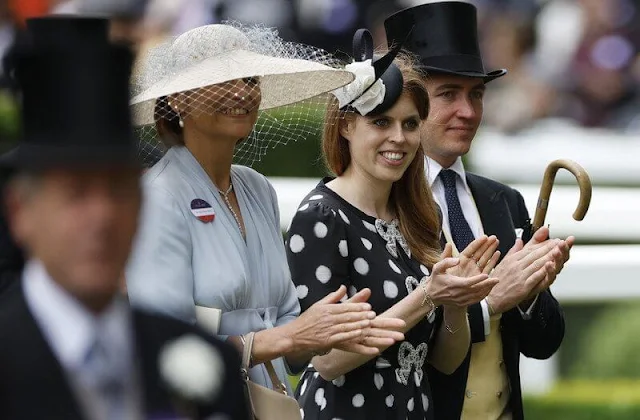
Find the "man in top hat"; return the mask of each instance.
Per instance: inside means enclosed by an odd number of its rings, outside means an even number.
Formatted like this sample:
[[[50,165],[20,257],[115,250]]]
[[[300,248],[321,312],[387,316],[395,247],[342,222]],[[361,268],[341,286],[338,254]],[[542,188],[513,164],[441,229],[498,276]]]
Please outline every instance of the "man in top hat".
[[[531,238],[529,216],[523,198],[519,192],[503,184],[465,171],[461,157],[468,152],[482,118],[483,95],[488,82],[506,74],[506,70],[485,72],[478,45],[476,9],[473,5],[461,2],[435,2],[406,9],[386,18],[385,28],[389,45],[400,38],[409,26],[414,28],[404,47],[417,55],[426,74],[425,81],[430,95],[430,113],[423,130],[423,145],[426,155],[427,178],[443,214],[443,240],[452,243],[462,258],[476,258],[465,254],[463,249],[476,237],[483,234],[498,236],[501,258],[492,275],[501,279],[486,299],[468,308],[472,345],[464,363],[450,376],[432,369],[429,374],[433,392],[436,417],[446,419],[523,419],[523,413],[519,369],[519,354],[539,359],[549,358],[558,350],[564,335],[564,320],[561,308],[548,289],[568,258],[574,238],[570,237],[565,241],[548,239],[548,228],[539,229]]]
[[[0,295],[15,284],[21,273],[24,266],[24,253],[12,238],[9,232],[4,211],[4,206],[0,206]],[[12,62],[15,56],[14,52],[18,51],[22,48],[21,44],[27,42],[39,42],[46,46],[49,41],[48,36],[38,36],[33,30],[33,26],[38,24],[37,20],[28,20],[26,30],[21,37],[10,50],[9,54],[3,60],[4,73],[11,73]],[[162,153],[158,146],[144,141],[138,141],[138,155],[144,170],[154,165],[162,157]],[[1,168],[0,173],[0,188],[1,190],[14,171],[14,168]],[[15,80],[8,78],[15,95],[20,96],[20,88]],[[111,21],[109,38],[120,43],[118,39],[114,40],[113,25]],[[123,43],[130,44],[127,40]],[[0,155],[0,160],[5,158]]]
[[[9,227],[28,257],[20,283],[0,299],[0,419],[123,419],[174,418],[187,416],[246,419],[238,353],[229,346],[181,322],[133,310],[118,295],[119,280],[127,260],[136,228],[141,198],[138,164],[129,111],[129,79],[132,57],[130,50],[107,42],[107,21],[100,19],[66,18],[41,18],[30,21],[34,42],[17,55],[15,71],[22,93],[23,136],[19,147],[1,161],[18,171],[8,184],[6,196]]]

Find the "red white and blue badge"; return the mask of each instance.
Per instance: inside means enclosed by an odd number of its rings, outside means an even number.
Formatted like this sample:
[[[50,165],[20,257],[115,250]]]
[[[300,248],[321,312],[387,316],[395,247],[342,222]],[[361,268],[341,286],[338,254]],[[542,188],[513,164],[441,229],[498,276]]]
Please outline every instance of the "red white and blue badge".
[[[204,223],[208,223],[212,222],[215,218],[215,213],[212,207],[209,203],[204,200],[200,199],[195,199],[191,201],[190,207],[192,214],[199,220]]]

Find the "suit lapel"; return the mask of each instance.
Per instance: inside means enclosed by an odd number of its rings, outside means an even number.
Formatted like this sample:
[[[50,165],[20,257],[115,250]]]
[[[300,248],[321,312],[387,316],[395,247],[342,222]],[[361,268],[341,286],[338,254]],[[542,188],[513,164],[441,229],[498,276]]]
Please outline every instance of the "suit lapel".
[[[503,198],[503,192],[493,188],[480,177],[467,172],[467,182],[470,188],[480,216],[485,234],[497,236],[500,240],[498,249],[501,253],[501,258],[508,252],[512,244],[515,240],[515,230],[509,209],[507,204]]]
[[[138,362],[140,378],[142,384],[143,410],[149,416],[167,416],[175,414],[175,408],[170,404],[171,399],[166,389],[162,384],[162,378],[160,377],[158,363],[161,341],[158,334],[161,334],[163,326],[153,322],[153,319],[133,309],[133,315],[137,358]]]
[[[8,384],[12,398],[12,405],[22,418],[63,418],[71,420],[81,420],[83,416],[78,402],[67,379],[62,367],[56,358],[29,309],[21,285],[18,286],[11,297],[5,301],[5,305],[11,306],[8,313],[3,311],[3,315],[9,315],[11,320],[15,327],[5,345],[15,347],[4,355],[10,360],[2,360],[9,363],[5,371],[9,377],[1,378]]]

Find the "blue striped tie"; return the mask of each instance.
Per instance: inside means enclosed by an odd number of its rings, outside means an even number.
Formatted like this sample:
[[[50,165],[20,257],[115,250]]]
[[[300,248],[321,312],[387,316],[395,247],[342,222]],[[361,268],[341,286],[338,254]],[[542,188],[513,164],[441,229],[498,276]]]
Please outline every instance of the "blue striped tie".
[[[107,419],[112,420],[123,419],[125,406],[125,380],[124,375],[117,362],[112,359],[117,355],[109,355],[107,349],[97,336],[85,357],[84,369],[84,373],[89,385],[95,393],[97,393],[105,403],[107,408]]]
[[[457,174],[454,170],[442,169],[439,174],[445,188],[445,195],[448,211],[449,225],[454,243],[460,253],[475,239],[470,227],[462,211],[456,188],[456,180]]]

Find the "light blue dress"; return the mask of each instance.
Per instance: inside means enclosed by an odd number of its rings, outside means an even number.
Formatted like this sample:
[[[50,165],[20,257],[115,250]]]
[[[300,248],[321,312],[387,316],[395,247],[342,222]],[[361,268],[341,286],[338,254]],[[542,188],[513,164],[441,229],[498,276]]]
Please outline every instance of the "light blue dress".
[[[239,335],[283,325],[295,319],[301,311],[288,267],[280,225],[277,199],[274,189],[265,177],[252,169],[234,165],[231,170],[231,177],[246,229],[246,243],[235,220],[217,189],[198,162],[186,147],[175,146],[152,168],[143,177],[144,202],[140,218],[140,225],[126,272],[128,295],[132,305],[183,320],[195,324],[195,304],[223,310],[219,332],[223,340],[229,335]],[[216,216],[212,222],[202,222],[191,212],[191,202],[196,199],[205,200],[212,208]],[[266,386],[272,386],[263,364],[250,371],[251,380]],[[280,379],[286,383],[287,367],[283,359],[273,361]]]

